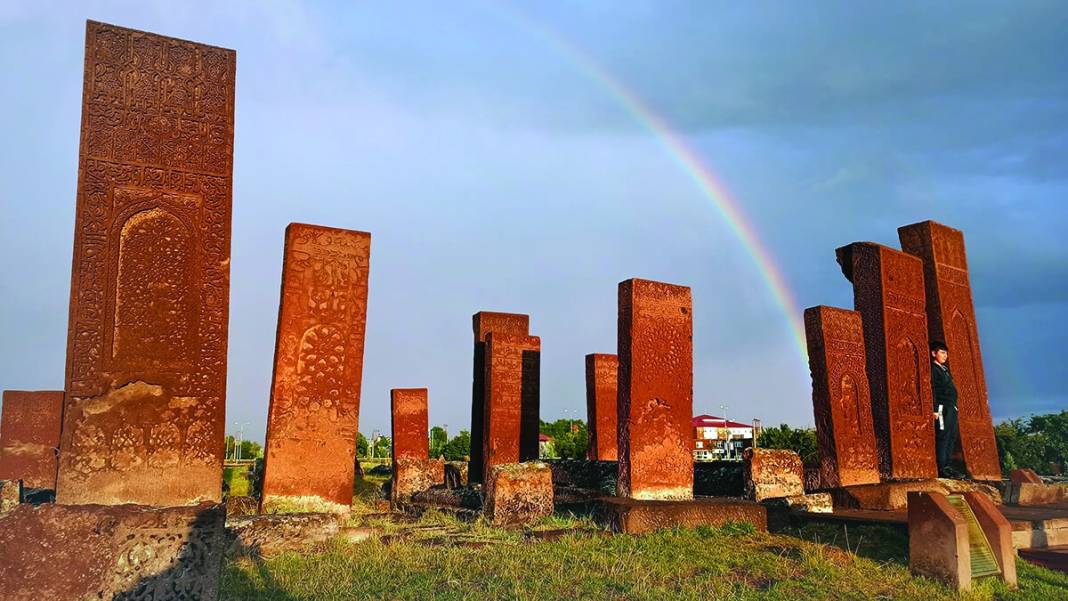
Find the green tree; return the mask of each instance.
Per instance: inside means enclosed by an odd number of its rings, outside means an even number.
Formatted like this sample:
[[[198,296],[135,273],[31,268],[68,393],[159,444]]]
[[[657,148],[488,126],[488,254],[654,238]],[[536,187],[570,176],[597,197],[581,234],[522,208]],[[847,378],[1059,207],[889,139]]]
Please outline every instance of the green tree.
[[[793,428],[786,424],[776,427],[765,428],[761,433],[757,441],[757,446],[761,448],[794,450],[798,454],[805,466],[817,466],[819,461],[818,446],[815,430],[811,428]]]
[[[238,446],[234,435],[225,435],[225,455],[227,459],[233,459],[250,460],[259,458],[263,456],[262,450],[262,446],[257,442],[249,440],[242,440]]]
[[[469,431],[465,430],[461,430],[459,434],[451,439],[443,448],[443,454],[446,459],[450,461],[460,461],[467,460],[470,455],[471,439]]]
[[[1039,473],[1048,475],[1064,473],[1068,456],[1068,410],[1057,413],[1008,420],[995,426],[995,433],[1001,466],[1004,473],[1020,468],[1030,468]]]
[[[540,433],[547,435],[552,439],[552,456],[562,458],[569,458],[578,459],[586,457],[588,446],[588,428],[584,420],[570,419],[560,419],[550,422],[540,421]]]
[[[429,455],[432,459],[441,456],[448,441],[447,434],[443,427],[436,426],[430,429],[429,451]]]
[[[374,456],[377,458],[386,458],[391,456],[391,441],[389,437],[379,436],[375,443],[374,452]]]
[[[369,456],[369,451],[370,447],[367,439],[362,433],[358,433],[357,438],[357,442],[356,446],[357,450],[357,455],[360,457],[365,457]]]

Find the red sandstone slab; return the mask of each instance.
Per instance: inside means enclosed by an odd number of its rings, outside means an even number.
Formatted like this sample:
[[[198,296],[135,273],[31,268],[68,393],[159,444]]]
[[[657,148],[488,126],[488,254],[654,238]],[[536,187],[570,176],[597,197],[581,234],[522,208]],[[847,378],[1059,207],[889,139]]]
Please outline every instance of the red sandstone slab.
[[[596,461],[616,461],[618,457],[617,450],[618,428],[617,413],[617,397],[618,357],[612,354],[587,354],[585,360],[589,442],[587,458]]]
[[[978,480],[1000,481],[1002,477],[990,411],[969,276],[963,232],[929,220],[898,228],[899,236],[903,250],[922,259],[924,268],[926,288],[926,309],[929,337],[946,342],[950,352],[950,366],[959,395],[957,403],[961,449],[969,475]]]
[[[64,391],[4,391],[2,413],[0,417],[0,480],[22,480],[25,488],[55,489]]]
[[[951,505],[944,495],[937,493],[909,492],[908,497],[909,567],[913,574],[942,581],[959,590],[970,590],[972,575],[970,559],[968,530],[965,518]]]
[[[539,390],[540,360],[540,338],[533,336],[512,335],[491,332],[486,336],[485,355],[485,415],[483,453],[484,462],[483,473],[488,474],[492,465],[518,463],[522,461],[537,459],[537,430],[528,429],[530,411],[526,408],[533,405],[536,415]],[[534,443],[533,456],[526,441],[532,439]]]
[[[859,312],[825,306],[807,308],[804,315],[813,390],[813,405],[820,452],[820,486],[830,488],[879,482],[878,462],[867,373],[862,320]]]
[[[74,238],[63,430],[57,488],[57,503],[77,503],[173,505],[221,500],[227,345],[235,66],[235,51],[89,21],[87,25],[77,200]]]
[[[904,479],[937,478],[934,446],[935,438],[923,271],[922,261],[913,256],[875,243],[859,242],[837,249],[837,257],[844,274],[854,285],[855,308],[862,315],[866,350],[867,372],[870,388],[880,472],[883,478]]]
[[[392,441],[392,452],[394,460],[401,458],[425,459],[429,457],[428,428],[428,390],[424,388],[412,388],[408,389],[391,389]]]
[[[747,497],[759,501],[775,498],[791,497],[804,495],[803,480],[803,466],[800,458],[796,452],[788,450],[778,449],[746,448],[743,454],[744,462],[744,480]]]
[[[482,311],[472,315],[472,321],[474,337],[471,424],[471,442],[469,472],[469,480],[473,483],[481,483],[483,479],[483,457],[485,414],[485,348],[486,336],[491,332],[524,336],[529,334],[529,315],[486,311]]]
[[[493,525],[504,525],[527,524],[552,514],[554,509],[553,501],[554,497],[552,474],[548,464],[541,462],[533,462],[505,464],[494,464],[487,468],[487,474],[485,490],[484,515]]]
[[[362,374],[371,235],[365,232],[294,223],[287,226],[272,393],[267,426],[262,505],[266,512],[281,506],[333,511],[342,511],[351,506]]]
[[[217,600],[221,565],[225,546],[225,509],[220,505],[205,503],[198,506],[157,508],[129,505],[111,507],[94,505],[67,506],[47,504],[37,506],[24,504],[0,520],[0,596],[6,601],[81,601],[87,599]]]
[[[977,492],[967,492],[962,495],[972,511],[991,548],[993,554],[1001,571],[1001,578],[1014,589],[1017,584],[1016,561],[1016,553],[1012,543],[1012,526],[987,495]]]
[[[618,347],[619,369],[617,400],[619,427],[617,492],[620,497],[639,499],[691,499],[693,495],[692,420],[692,389],[693,371],[691,290],[687,287],[640,279],[631,279],[620,283],[618,289]]]

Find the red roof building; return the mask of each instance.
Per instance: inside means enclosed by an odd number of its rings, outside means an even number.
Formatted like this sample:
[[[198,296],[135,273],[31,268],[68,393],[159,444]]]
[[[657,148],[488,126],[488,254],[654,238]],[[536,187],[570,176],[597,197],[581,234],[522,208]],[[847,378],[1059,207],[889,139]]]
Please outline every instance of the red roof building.
[[[694,432],[694,440],[693,453],[695,461],[728,460],[741,459],[742,450],[753,445],[754,433],[754,426],[759,423],[755,419],[754,424],[742,423],[711,415],[699,415],[692,418],[692,425]]]

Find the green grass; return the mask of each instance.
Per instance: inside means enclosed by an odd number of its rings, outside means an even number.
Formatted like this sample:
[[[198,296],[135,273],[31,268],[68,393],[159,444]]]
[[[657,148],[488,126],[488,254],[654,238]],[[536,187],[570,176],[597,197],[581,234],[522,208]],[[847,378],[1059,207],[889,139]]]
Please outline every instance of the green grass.
[[[229,496],[246,496],[250,494],[250,483],[248,479],[248,472],[247,468],[232,468],[228,467],[224,469],[224,480],[229,488]]]
[[[1010,591],[1000,581],[989,579],[977,583],[972,592],[959,596],[942,584],[909,575],[906,538],[897,529],[875,526],[811,526],[778,534],[757,533],[747,524],[731,524],[721,528],[674,529],[643,536],[609,535],[588,518],[563,513],[548,517],[524,530],[493,528],[481,520],[466,522],[448,513],[429,511],[415,521],[384,515],[374,501],[377,482],[371,478],[357,485],[352,524],[372,527],[378,535],[359,543],[335,541],[311,553],[229,561],[224,570],[221,595],[222,600],[262,599],[275,601],[373,599],[774,599],[793,601],[812,599],[909,599],[935,601],[944,599],[1034,601],[1068,598],[1068,577],[1018,560],[1020,590]],[[533,531],[573,530],[559,538],[536,540]]]

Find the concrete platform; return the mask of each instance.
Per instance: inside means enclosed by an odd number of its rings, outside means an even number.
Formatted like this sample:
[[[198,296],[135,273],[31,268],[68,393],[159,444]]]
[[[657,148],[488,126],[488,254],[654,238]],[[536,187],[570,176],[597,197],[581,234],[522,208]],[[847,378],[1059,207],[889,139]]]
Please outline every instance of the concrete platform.
[[[886,511],[898,511],[907,509],[908,492],[919,492],[953,494],[974,491],[984,492],[996,503],[1001,503],[1001,495],[998,489],[989,484],[959,480],[938,479],[928,480],[893,482],[885,482],[876,484],[849,486],[831,490],[835,508]]]
[[[1053,570],[1068,573],[1068,545],[1059,545],[1050,547],[1037,549],[1033,548],[1020,549],[1018,552],[1019,556],[1030,563]]]
[[[767,531],[767,511],[765,507],[753,501],[735,498],[713,497],[698,497],[691,501],[653,501],[637,500],[614,497],[603,497],[596,502],[594,512],[599,521],[608,525],[613,531],[630,534],[641,534],[674,527],[720,526],[729,522],[749,522],[761,531]]]

